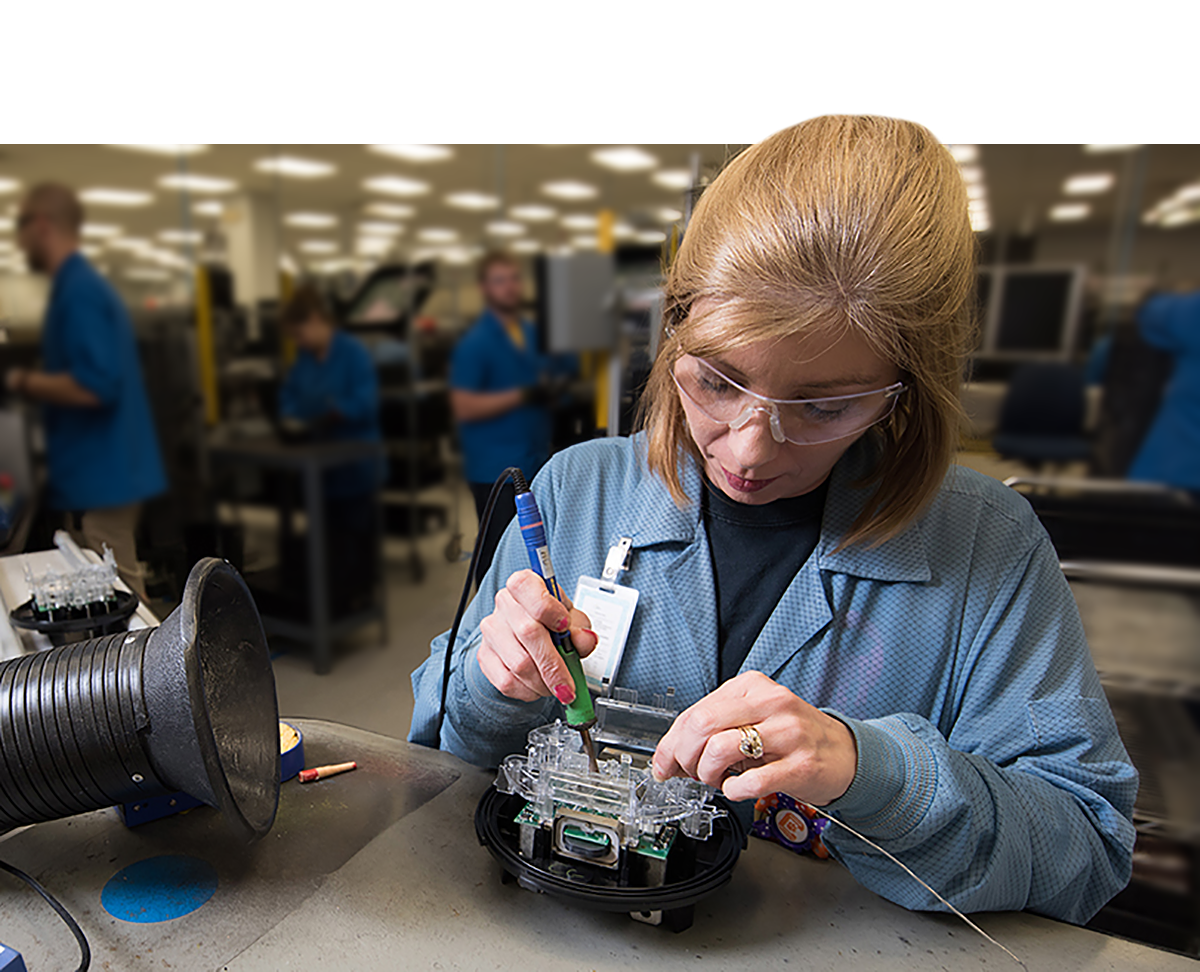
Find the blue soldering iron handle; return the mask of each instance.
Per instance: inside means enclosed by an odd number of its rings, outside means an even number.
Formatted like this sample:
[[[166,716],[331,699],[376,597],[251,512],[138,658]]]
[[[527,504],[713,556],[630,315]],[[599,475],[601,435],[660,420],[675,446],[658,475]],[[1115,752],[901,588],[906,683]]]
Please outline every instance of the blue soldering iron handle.
[[[515,494],[518,521],[532,569],[542,577],[550,594],[562,603],[563,599],[550,558],[543,520],[531,491]],[[551,636],[572,677],[575,690],[575,700],[566,707],[567,722],[571,727],[579,729],[590,727],[596,719],[581,660],[568,633],[551,632]]]

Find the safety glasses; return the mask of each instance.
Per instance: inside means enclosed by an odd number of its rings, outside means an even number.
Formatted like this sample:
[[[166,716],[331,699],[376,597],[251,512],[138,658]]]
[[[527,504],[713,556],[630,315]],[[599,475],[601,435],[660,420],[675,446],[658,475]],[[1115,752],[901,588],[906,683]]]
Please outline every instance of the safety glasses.
[[[806,445],[825,443],[854,435],[887,418],[895,409],[898,398],[907,389],[903,382],[897,382],[884,388],[851,395],[808,399],[775,399],[755,393],[737,383],[703,360],[689,355],[683,355],[677,361],[672,372],[674,380],[683,395],[711,420],[739,431],[760,414],[766,416],[774,441]]]

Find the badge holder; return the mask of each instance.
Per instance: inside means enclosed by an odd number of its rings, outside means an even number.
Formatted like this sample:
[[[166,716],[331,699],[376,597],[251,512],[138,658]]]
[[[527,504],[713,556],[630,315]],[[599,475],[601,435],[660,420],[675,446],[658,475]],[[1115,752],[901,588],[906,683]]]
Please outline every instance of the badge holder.
[[[603,697],[609,696],[613,682],[620,665],[631,628],[639,594],[638,590],[618,584],[619,573],[627,570],[632,541],[630,537],[623,537],[608,551],[601,579],[580,576],[573,598],[574,606],[587,615],[598,638],[598,645],[582,662],[589,689],[594,693]]]

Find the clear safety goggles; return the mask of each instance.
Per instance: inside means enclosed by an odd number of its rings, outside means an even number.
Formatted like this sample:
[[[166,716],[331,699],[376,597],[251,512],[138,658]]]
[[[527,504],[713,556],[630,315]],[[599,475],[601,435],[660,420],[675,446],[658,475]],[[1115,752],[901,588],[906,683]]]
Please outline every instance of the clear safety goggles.
[[[805,399],[775,399],[755,393],[735,382],[701,359],[683,354],[672,369],[673,378],[680,391],[708,418],[738,431],[760,414],[766,416],[774,441],[806,445],[824,443],[854,435],[887,418],[894,411],[898,398],[907,389],[903,382],[897,382],[884,388],[851,395]]]

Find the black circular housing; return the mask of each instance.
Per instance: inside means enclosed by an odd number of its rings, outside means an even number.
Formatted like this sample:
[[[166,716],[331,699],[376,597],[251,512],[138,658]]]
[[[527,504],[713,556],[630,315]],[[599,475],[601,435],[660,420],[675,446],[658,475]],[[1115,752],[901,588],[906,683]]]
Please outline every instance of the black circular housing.
[[[665,883],[653,887],[621,885],[621,876],[626,869],[610,870],[577,860],[566,865],[542,854],[532,861],[519,855],[519,826],[514,820],[528,802],[520,795],[504,794],[490,786],[477,805],[475,824],[478,839],[522,886],[576,902],[593,909],[616,912],[649,912],[689,907],[729,882],[745,840],[731,803],[718,793],[712,799],[727,814],[714,820],[712,833],[707,840],[695,840],[679,832],[668,858]]]
[[[39,618],[32,599],[10,611],[10,621],[16,627],[43,633],[54,639],[69,635],[83,635],[87,637],[96,637],[115,632],[124,627],[124,623],[137,609],[139,602],[136,596],[126,591],[114,590],[114,605],[106,611],[79,617],[70,617],[54,620]]]

